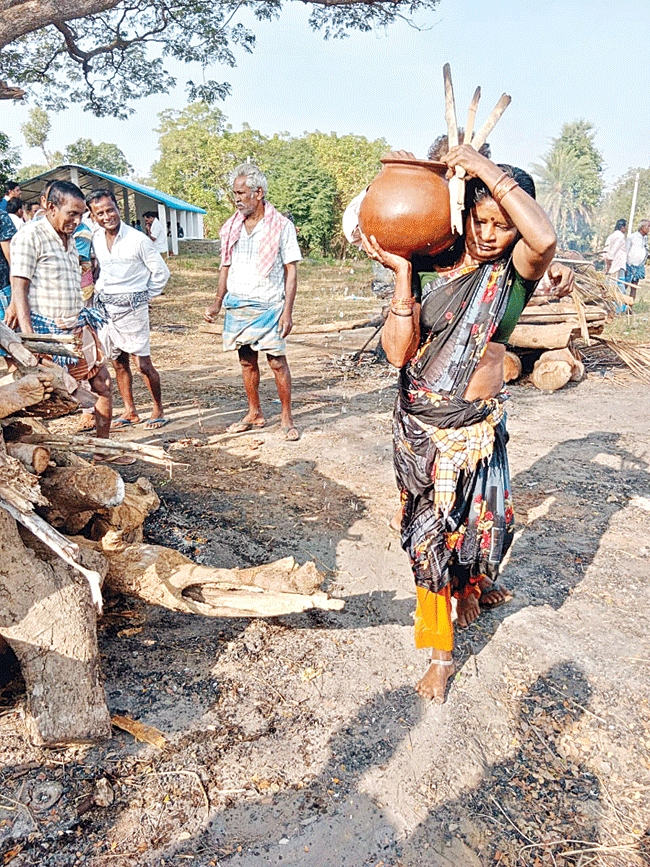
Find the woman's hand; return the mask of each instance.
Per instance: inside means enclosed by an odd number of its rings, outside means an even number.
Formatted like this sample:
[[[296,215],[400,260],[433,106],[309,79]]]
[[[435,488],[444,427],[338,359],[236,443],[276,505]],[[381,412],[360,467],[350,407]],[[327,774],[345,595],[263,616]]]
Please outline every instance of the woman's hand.
[[[410,271],[410,260],[396,254],[393,254],[383,249],[377,241],[373,234],[369,237],[361,233],[361,237],[364,249],[369,257],[396,273]]]
[[[448,153],[439,159],[448,166],[447,179],[452,178],[455,167],[460,167],[464,169],[467,174],[472,177],[483,177],[486,170],[495,169],[499,177],[502,172],[492,161],[482,155],[471,146],[467,144],[463,144],[458,146],[451,148]]]

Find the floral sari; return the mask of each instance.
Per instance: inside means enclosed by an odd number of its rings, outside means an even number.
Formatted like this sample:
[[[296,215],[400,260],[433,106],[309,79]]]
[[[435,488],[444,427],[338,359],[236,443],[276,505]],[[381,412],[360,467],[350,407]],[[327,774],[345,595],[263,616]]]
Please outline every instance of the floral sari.
[[[414,357],[401,370],[393,426],[395,471],[402,498],[403,511],[401,541],[411,560],[416,585],[437,593],[449,583],[454,593],[461,596],[472,590],[483,574],[495,580],[502,560],[512,541],[513,517],[506,447],[507,437],[503,404],[506,394],[486,400],[465,401],[463,394],[507,307],[510,292],[517,275],[510,257],[475,267],[460,268],[442,275],[432,274],[423,288],[420,317],[421,343]]]

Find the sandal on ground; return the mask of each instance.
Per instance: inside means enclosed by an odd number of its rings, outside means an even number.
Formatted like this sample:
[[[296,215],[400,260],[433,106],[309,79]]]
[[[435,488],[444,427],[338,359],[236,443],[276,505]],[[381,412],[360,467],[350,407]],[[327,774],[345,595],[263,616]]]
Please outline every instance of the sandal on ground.
[[[140,424],[140,420],[136,421],[127,418],[121,417],[114,420],[111,424],[111,430],[117,430],[126,428]]]
[[[290,441],[298,441],[300,438],[300,434],[298,430],[293,426],[288,427],[283,427],[282,430],[285,440]]]
[[[153,419],[149,419],[144,425],[144,430],[155,430],[163,427],[170,422],[168,418],[162,417]]]
[[[134,455],[94,455],[93,460],[93,464],[107,464],[115,466],[128,466],[133,465],[137,459]]]
[[[240,421],[232,424],[225,430],[229,433],[242,433],[250,430],[254,428],[262,428],[265,426],[265,422],[254,422]]]
[[[479,607],[484,610],[492,610],[510,602],[514,599],[514,594],[503,587],[499,585],[495,585],[488,590],[484,591],[479,601]],[[501,594],[501,598],[494,602],[484,601],[483,596],[495,592]]]

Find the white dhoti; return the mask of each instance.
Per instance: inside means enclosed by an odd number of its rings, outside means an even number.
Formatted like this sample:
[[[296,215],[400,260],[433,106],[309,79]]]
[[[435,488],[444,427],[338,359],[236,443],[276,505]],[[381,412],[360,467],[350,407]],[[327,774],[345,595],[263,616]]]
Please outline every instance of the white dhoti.
[[[138,356],[150,356],[150,331],[149,308],[148,303],[141,303],[135,306],[117,306],[104,299],[101,306],[105,313],[107,322],[99,332],[99,337],[108,357],[115,360],[122,352]]]

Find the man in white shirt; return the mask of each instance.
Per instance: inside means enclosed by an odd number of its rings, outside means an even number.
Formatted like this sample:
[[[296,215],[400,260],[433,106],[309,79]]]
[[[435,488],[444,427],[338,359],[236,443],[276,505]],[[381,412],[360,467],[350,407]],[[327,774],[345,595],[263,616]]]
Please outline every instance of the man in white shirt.
[[[604,248],[601,252],[601,254],[605,262],[605,269],[607,274],[614,279],[623,281],[625,277],[626,257],[626,243],[625,232],[627,228],[627,221],[622,218],[616,222],[614,231],[607,237]]]
[[[643,220],[639,225],[637,231],[631,234],[627,239],[626,252],[627,258],[626,281],[632,285],[627,287],[632,298],[636,299],[637,286],[638,282],[645,278],[645,262],[648,255],[648,233],[650,230],[650,220]]]
[[[258,352],[264,351],[274,375],[281,404],[281,426],[287,440],[296,441],[300,435],[293,422],[291,407],[291,376],[286,356],[286,339],[292,328],[292,314],[297,285],[297,262],[302,258],[293,223],[264,200],[268,187],[265,175],[254,164],[242,164],[230,175],[237,212],[221,228],[221,263],[216,300],[204,312],[205,321],[214,322],[223,305],[226,310],[223,333],[224,350],[237,349],[250,410],[242,420],[231,425],[228,430],[237,433],[264,426],[265,421],[260,402]]]
[[[82,356],[78,361],[54,358],[79,382],[87,380],[91,390],[98,396],[95,405],[95,419],[98,438],[108,437],[112,414],[111,379],[98,346],[95,333],[101,325],[101,317],[98,312],[83,307],[81,289],[81,267],[73,235],[86,208],[82,191],[75,185],[66,181],[55,181],[48,186],[45,218],[26,224],[11,240],[11,303],[5,320],[10,327],[18,325],[23,332],[35,332],[43,334],[75,334],[81,336]],[[130,458],[109,458],[96,456],[95,460],[120,464],[133,463]]]
[[[168,248],[167,233],[165,228],[154,212],[149,211],[144,214],[145,222],[145,227],[146,233],[152,242],[156,250],[162,255],[168,255]]]
[[[95,301],[108,320],[99,335],[114,366],[119,390],[124,403],[124,412],[113,424],[113,429],[127,427],[140,422],[133,396],[130,357],[132,355],[152,397],[153,405],[151,416],[145,424],[145,429],[158,429],[167,423],[162,405],[160,376],[150,360],[150,344],[149,302],[153,297],[160,295],[170,276],[169,269],[148,238],[122,221],[115,196],[110,189],[97,189],[87,197],[86,202],[98,227],[93,237],[94,252],[100,266],[100,273],[95,285]]]

